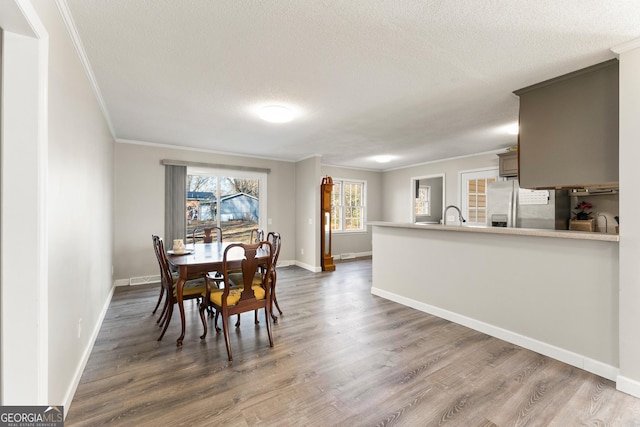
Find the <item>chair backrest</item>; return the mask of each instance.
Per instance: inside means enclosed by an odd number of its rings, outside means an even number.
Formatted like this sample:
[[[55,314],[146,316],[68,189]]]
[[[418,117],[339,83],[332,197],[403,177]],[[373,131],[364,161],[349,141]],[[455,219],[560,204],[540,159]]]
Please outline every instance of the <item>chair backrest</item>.
[[[281,237],[279,233],[275,232],[269,232],[267,235],[267,240],[272,246],[273,251],[272,254],[272,268],[275,269],[277,264],[281,246]]]
[[[251,231],[249,243],[254,244],[256,243],[264,240],[264,230],[260,229],[252,229]]]
[[[203,234],[203,240],[202,238],[203,243],[213,243],[213,236],[212,234],[214,230],[216,233],[216,238],[218,243],[222,243],[222,231],[220,227],[214,226],[206,227],[194,228],[192,235],[192,243],[195,244],[198,236]]]
[[[156,235],[152,235],[153,242],[154,248],[159,265],[160,269],[162,286],[169,291],[169,295],[172,295],[173,289],[173,278],[167,258],[166,253],[164,247],[163,239]]]
[[[271,271],[273,249],[271,243],[265,241],[254,244],[235,243],[226,247],[223,256],[223,266],[224,286],[222,302],[226,305],[228,294],[233,291],[237,291],[239,286],[241,289],[240,301],[233,307],[234,312],[241,312],[253,310],[261,307],[265,307],[266,302],[270,301],[270,287],[268,284],[268,276],[267,272]],[[229,281],[229,273],[233,271],[238,271],[237,259],[242,257],[240,270],[242,273],[242,283],[235,283],[236,288],[232,291]],[[264,300],[257,300],[252,286],[255,285],[254,279],[257,274],[261,274],[262,280],[261,284],[264,288],[266,293]]]

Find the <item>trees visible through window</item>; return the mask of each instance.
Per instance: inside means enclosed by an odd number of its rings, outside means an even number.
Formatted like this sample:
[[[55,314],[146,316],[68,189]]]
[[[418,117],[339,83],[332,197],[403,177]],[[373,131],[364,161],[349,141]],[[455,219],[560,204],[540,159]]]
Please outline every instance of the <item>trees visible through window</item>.
[[[196,230],[196,241],[200,241],[204,235],[203,228],[215,226],[221,228],[224,240],[234,241],[249,242],[251,230],[257,228],[263,228],[260,224],[261,212],[261,181],[265,178],[259,174],[252,174],[244,172],[204,170],[197,170],[189,168],[187,174],[187,190],[186,213],[187,229],[186,242],[191,242],[194,230]]]
[[[429,186],[420,186],[417,192],[417,196],[415,202],[415,215],[430,215],[430,198],[431,192]]]
[[[365,182],[349,180],[333,179],[332,200],[332,218],[331,223],[332,231],[342,232],[365,231],[365,209],[366,205],[365,200]]]

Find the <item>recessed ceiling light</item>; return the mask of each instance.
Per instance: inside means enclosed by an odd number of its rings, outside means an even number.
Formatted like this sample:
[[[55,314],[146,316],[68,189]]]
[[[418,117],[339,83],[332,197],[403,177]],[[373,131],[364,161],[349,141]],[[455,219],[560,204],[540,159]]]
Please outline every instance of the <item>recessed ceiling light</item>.
[[[270,105],[262,107],[259,111],[259,117],[268,122],[275,123],[285,123],[289,122],[294,119],[295,114],[293,110],[287,107],[280,105]]]
[[[394,159],[394,156],[388,155],[381,155],[374,157],[374,160],[379,163],[387,163]]]

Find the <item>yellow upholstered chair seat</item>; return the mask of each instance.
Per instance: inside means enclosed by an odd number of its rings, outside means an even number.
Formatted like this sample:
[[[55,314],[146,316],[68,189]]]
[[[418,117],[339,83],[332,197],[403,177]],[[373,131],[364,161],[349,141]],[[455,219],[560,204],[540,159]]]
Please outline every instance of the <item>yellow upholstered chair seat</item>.
[[[242,291],[242,288],[233,288],[229,290],[229,294],[227,298],[227,305],[230,306],[236,305],[240,299]],[[223,289],[216,289],[211,291],[210,296],[210,301],[218,306],[222,306]],[[264,289],[259,285],[253,285],[252,287],[256,299],[261,300],[265,299],[266,293]]]
[[[236,272],[238,273],[230,273],[229,276],[229,280],[235,284],[240,285],[241,285],[243,280],[243,276],[241,272]],[[260,286],[262,283],[262,277],[261,273],[256,273],[254,276],[253,280],[252,285],[256,285]]]
[[[199,278],[201,279],[188,280],[185,284],[183,288],[183,299],[189,296],[202,295],[206,292],[205,291],[206,287],[204,278]],[[173,288],[173,295],[177,297],[176,290],[176,284],[179,278],[173,278],[174,285]]]

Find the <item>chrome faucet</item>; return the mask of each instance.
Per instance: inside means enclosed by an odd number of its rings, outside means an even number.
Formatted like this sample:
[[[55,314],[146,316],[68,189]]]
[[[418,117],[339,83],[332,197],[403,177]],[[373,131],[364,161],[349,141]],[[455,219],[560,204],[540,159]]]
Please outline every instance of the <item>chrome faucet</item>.
[[[447,221],[447,211],[451,208],[457,210],[459,219],[461,224],[465,222],[467,222],[466,221],[463,216],[460,209],[456,206],[454,205],[450,205],[446,207],[444,213],[444,224],[442,225],[446,225]]]

